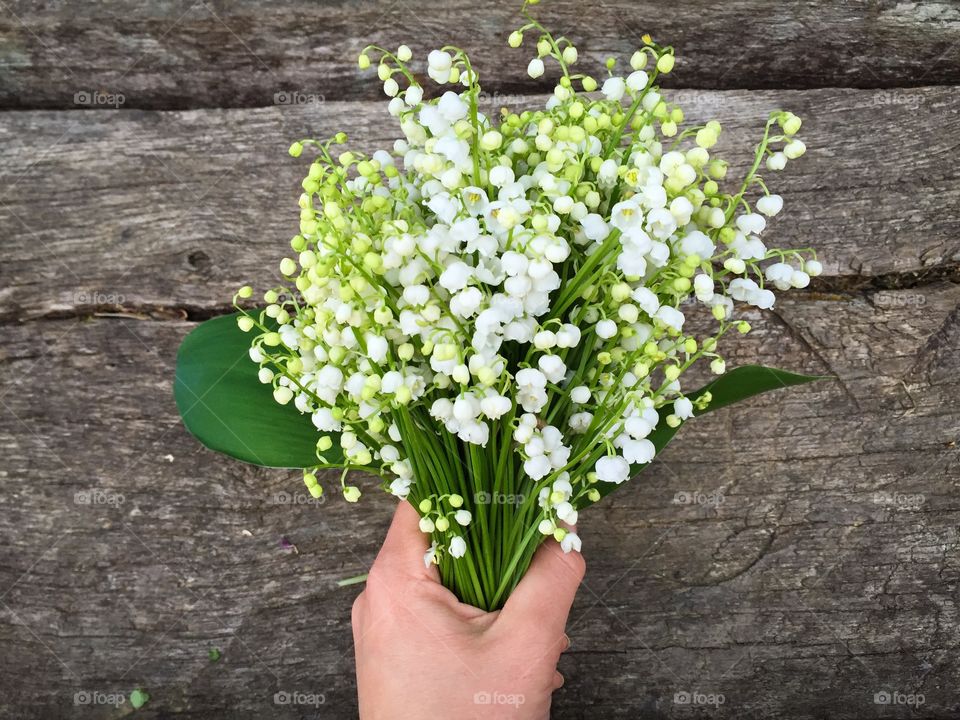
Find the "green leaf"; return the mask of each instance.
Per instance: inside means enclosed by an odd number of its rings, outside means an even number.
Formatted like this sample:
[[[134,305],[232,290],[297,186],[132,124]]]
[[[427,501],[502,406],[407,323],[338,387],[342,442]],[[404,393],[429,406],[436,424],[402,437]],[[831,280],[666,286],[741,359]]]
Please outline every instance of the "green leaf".
[[[273,398],[272,385],[259,383],[258,366],[247,355],[253,335],[241,331],[237,325],[237,313],[205,321],[184,339],[178,352],[174,393],[177,406],[187,429],[205,446],[245,462],[268,467],[300,468],[317,465],[316,444],[320,435],[308,415],[302,414],[291,404],[281,406]],[[333,447],[324,455],[332,465],[343,461],[335,435]]]
[[[149,694],[139,688],[134,690],[130,694],[130,700],[131,706],[135,709],[139,709],[149,701]]]
[[[758,365],[747,365],[735,369],[720,376],[703,387],[688,395],[689,399],[694,401],[708,391],[712,394],[712,400],[705,410],[699,412],[698,416],[765,392],[825,379],[830,376],[810,376]],[[657,454],[672,440],[682,425],[672,429],[663,420],[647,438],[654,444]],[[595,485],[602,498],[621,486],[614,483],[599,482]],[[634,477],[651,465],[648,463],[632,465],[630,477]]]

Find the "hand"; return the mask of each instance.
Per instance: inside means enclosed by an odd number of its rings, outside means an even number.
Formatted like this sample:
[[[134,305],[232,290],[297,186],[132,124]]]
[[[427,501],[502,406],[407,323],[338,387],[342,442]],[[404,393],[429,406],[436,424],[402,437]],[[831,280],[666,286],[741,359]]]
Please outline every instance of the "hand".
[[[434,718],[548,720],[552,693],[564,683],[556,668],[559,656],[570,644],[563,630],[577,589],[585,570],[585,562],[579,552],[563,553],[556,542],[547,542],[539,548],[529,569],[501,611],[487,612],[461,602],[440,583],[436,566],[424,567],[423,556],[428,547],[428,536],[419,530],[417,511],[406,500],[400,503],[382,548],[371,569],[364,591],[355,599],[352,616],[361,720],[425,720]]]

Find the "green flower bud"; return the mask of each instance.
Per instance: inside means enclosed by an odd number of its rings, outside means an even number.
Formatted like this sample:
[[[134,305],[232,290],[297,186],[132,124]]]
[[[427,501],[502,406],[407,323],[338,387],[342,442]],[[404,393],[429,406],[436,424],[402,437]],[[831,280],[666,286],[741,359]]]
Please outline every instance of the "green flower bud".
[[[492,130],[487,132],[481,137],[480,144],[481,149],[486,151],[491,152],[497,149],[502,145],[503,139],[501,133],[495,130]]]
[[[704,149],[708,149],[714,146],[718,140],[717,135],[712,132],[709,128],[702,128],[697,133],[695,139],[697,146]]]
[[[288,151],[290,155],[295,158],[299,157],[303,151],[303,147],[302,143],[298,142],[293,142],[290,147]]]
[[[800,129],[802,122],[800,118],[792,113],[786,113],[785,116],[781,117],[780,124],[786,135],[795,135]]]
[[[670,73],[674,67],[675,61],[675,57],[671,54],[667,54],[659,57],[657,63],[657,68],[661,73],[666,74]]]
[[[430,499],[424,499],[419,503],[418,507],[421,513],[427,513],[431,511],[432,507],[432,503]]]
[[[456,509],[462,506],[464,501],[462,497],[458,494],[453,494],[448,497],[448,502],[450,506]]]
[[[631,286],[624,282],[621,282],[614,285],[611,289],[611,296],[615,302],[621,303],[631,296]]]
[[[708,172],[711,177],[718,180],[722,179],[726,176],[727,170],[727,162],[720,160],[712,160],[708,166]]]

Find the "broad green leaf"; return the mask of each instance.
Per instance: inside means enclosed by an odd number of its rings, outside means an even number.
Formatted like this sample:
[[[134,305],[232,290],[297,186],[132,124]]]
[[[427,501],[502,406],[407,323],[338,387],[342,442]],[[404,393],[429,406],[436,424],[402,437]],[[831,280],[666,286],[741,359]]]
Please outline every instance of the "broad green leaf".
[[[247,355],[253,335],[241,331],[237,325],[237,313],[205,321],[184,339],[178,352],[174,393],[177,406],[187,429],[205,446],[240,460],[261,466],[293,468],[317,465],[316,444],[320,435],[308,416],[299,412],[292,404],[280,405],[273,399],[272,386],[260,383],[257,376],[259,368]],[[343,462],[335,436],[334,446],[324,454],[331,464]]]
[[[703,387],[688,395],[691,400],[695,400],[708,391],[712,394],[712,400],[705,410],[698,412],[697,417],[761,393],[824,379],[829,376],[810,376],[758,365],[747,365],[735,369],[720,376]],[[648,438],[655,446],[657,455],[673,438],[682,426],[671,428],[662,420]],[[599,482],[596,486],[602,498],[621,486],[613,483]],[[631,467],[631,477],[635,477],[649,466],[649,464],[638,464]]]

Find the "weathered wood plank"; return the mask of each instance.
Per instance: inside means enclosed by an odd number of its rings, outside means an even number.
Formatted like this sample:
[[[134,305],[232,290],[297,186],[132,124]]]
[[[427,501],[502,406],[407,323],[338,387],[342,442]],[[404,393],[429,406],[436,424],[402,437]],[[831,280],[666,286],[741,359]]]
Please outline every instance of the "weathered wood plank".
[[[119,310],[147,312],[173,307],[203,312],[224,307],[237,286],[249,282],[261,287],[275,283],[274,269],[297,226],[296,196],[306,163],[286,156],[289,141],[307,135],[325,136],[347,126],[360,148],[383,146],[395,135],[382,103],[329,103],[303,107],[172,112],[122,111],[114,113],[26,112],[0,115],[0,234],[5,238],[4,261],[0,266],[0,319]],[[877,103],[874,90],[681,92],[692,121],[717,116],[726,126],[720,150],[735,162],[730,178],[739,176],[768,111],[783,106],[802,114],[809,153],[770,181],[785,196],[786,210],[771,230],[783,246],[814,246],[821,254],[828,275],[850,281],[890,273],[916,273],[938,268],[956,272],[960,251],[956,230],[960,208],[960,169],[944,159],[954,153],[960,124],[960,98],[953,89],[916,89],[918,111],[907,118],[901,108]],[[535,98],[515,98],[514,105],[536,102]]]
[[[785,297],[774,315],[749,315],[756,332],[736,339],[730,363],[756,362],[837,374],[839,380],[766,396],[691,423],[651,470],[582,516],[588,574],[571,616],[572,647],[560,665],[568,684],[557,696],[555,718],[689,718],[691,709],[674,703],[676,692],[724,694],[720,710],[697,709],[718,718],[860,719],[879,712],[873,696],[882,691],[924,694],[918,717],[955,718],[960,678],[957,658],[960,458],[955,444],[960,430],[960,285],[944,284],[905,290]],[[228,462],[200,448],[180,425],[170,392],[174,350],[192,322],[69,319],[8,326],[0,352],[0,539],[0,715],[22,718],[117,716],[109,707],[74,708],[75,692],[119,693],[141,684],[154,696],[143,717],[355,717],[348,610],[357,589],[337,589],[334,580],[362,572],[374,556],[393,501],[372,491],[357,508],[332,498],[322,506],[277,503],[278,493],[298,491],[297,476]],[[276,706],[272,698],[278,691],[324,694],[323,707]],[[280,550],[281,536],[297,544],[299,555]],[[211,645],[225,653],[218,664],[206,660]]]
[[[71,4],[9,0],[0,9],[0,108],[75,108],[77,92],[122,94],[127,107],[162,109],[197,107],[242,107],[271,105],[282,92],[323,95],[330,99],[376,98],[378,84],[356,68],[355,55],[369,42],[392,48],[406,41],[422,56],[431,48],[456,43],[472,52],[491,92],[532,92],[537,86],[525,76],[526,54],[508,49],[504,39],[519,23],[519,2],[508,0],[480,3],[452,0],[427,5],[410,2],[317,2],[290,0],[266,5],[248,0],[146,2],[134,0]],[[960,9],[944,0],[913,3],[867,0],[839,3],[817,0],[794,3],[736,0],[720,4],[699,0],[665,6],[653,1],[600,0],[588,4],[572,0],[557,0],[537,9],[549,26],[569,35],[596,67],[610,54],[629,57],[646,31],[678,48],[681,57],[673,81],[677,87],[726,88],[893,87],[958,83],[960,79]]]

